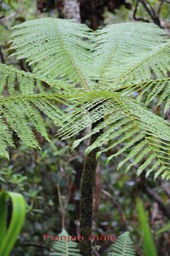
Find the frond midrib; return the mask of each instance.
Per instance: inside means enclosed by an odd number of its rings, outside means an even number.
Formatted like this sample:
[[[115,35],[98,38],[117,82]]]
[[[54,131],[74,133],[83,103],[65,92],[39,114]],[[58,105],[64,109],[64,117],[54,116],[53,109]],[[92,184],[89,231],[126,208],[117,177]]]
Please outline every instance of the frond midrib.
[[[123,256],[127,256],[124,254],[128,251],[126,251],[126,247],[128,242],[128,236],[126,236],[123,244],[122,255]]]
[[[135,71],[138,67],[142,66],[142,64],[146,62],[150,59],[151,59],[155,56],[162,51],[163,51],[168,47],[166,46],[170,46],[170,42],[166,42],[168,43],[164,43],[164,47],[162,47],[158,50],[159,49],[155,49],[148,55],[150,56],[146,56],[143,60],[142,58],[142,61],[138,63],[132,68],[127,72],[122,75],[116,79],[115,78],[114,83],[118,83],[127,76]]]
[[[71,55],[69,50],[65,44],[65,40],[63,38],[62,33],[59,33],[59,37],[58,38],[61,44],[62,46],[63,44],[63,48],[66,53],[66,54],[68,57],[70,62],[74,67],[78,76],[82,82],[82,83],[85,87],[85,88],[89,90],[90,88],[88,84],[83,75],[78,67],[75,63],[74,59],[72,57],[72,55]],[[59,27],[58,25],[58,30],[60,31]]]
[[[109,67],[111,62],[112,62],[113,58],[114,55],[118,47],[119,47],[118,42],[117,43],[115,48],[114,46],[114,48],[110,54],[107,61],[106,62],[103,69],[102,73],[100,75],[99,80],[100,82],[100,80],[103,81],[102,79],[103,79],[106,73],[107,73],[108,67]]]

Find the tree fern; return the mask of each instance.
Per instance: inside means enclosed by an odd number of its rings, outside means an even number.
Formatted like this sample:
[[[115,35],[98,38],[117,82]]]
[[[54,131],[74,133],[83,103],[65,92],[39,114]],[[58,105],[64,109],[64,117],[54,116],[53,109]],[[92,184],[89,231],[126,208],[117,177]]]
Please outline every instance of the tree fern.
[[[113,244],[111,250],[112,252],[107,255],[109,256],[133,256],[135,255],[131,239],[130,240],[129,232],[125,232],[123,235],[119,236],[118,240]]]
[[[7,139],[3,139],[3,148],[12,144],[9,129],[11,128],[16,131],[20,138],[33,146],[38,146],[31,129],[27,124],[31,122],[42,135],[48,139],[40,113],[44,113],[58,124],[61,128],[59,133],[64,139],[76,134],[80,131],[97,121],[101,121],[93,130],[82,139],[97,133],[100,129],[104,131],[87,150],[89,153],[92,149],[102,147],[98,155],[119,144],[123,146],[117,153],[112,154],[108,160],[130,149],[129,154],[119,166],[128,163],[127,171],[133,165],[139,166],[138,175],[146,169],[147,175],[153,171],[156,177],[160,174],[164,178],[170,178],[170,164],[168,160],[169,151],[170,129],[168,122],[150,112],[142,106],[128,97],[129,93],[135,90],[139,91],[139,95],[147,95],[146,103],[159,96],[158,104],[165,103],[165,108],[169,108],[169,82],[168,73],[170,69],[169,61],[170,41],[166,32],[152,24],[130,23],[110,25],[103,29],[93,32],[84,25],[76,23],[72,21],[48,18],[33,21],[29,21],[15,27],[12,36],[12,48],[17,58],[24,58],[31,65],[36,75],[28,75],[35,82],[28,88],[21,85],[27,83],[27,74],[17,75],[18,83],[21,84],[19,89],[23,95],[19,96],[12,85],[14,81],[10,74],[10,79],[11,95],[7,97],[11,102],[4,107],[8,110],[4,112],[1,107],[4,123],[2,129],[6,130]],[[42,80],[55,86],[52,90],[33,92],[33,87],[37,82],[42,85]],[[69,106],[65,113],[55,106],[57,102],[61,102],[62,97],[66,100]],[[14,119],[11,110],[15,109],[16,114]],[[121,88],[121,94],[116,92]],[[27,89],[29,96],[25,95]],[[13,90],[15,95],[11,96]],[[2,92],[4,87],[2,82]]]
[[[164,178],[170,178],[170,164],[169,160],[170,142],[170,126],[168,122],[157,116],[129,97],[132,92],[138,91],[139,97],[147,94],[146,103],[158,98],[158,104],[165,103],[165,109],[169,108],[169,82],[168,73],[170,69],[169,57],[170,41],[166,32],[152,24],[130,23],[111,25],[101,30],[94,32],[84,25],[66,20],[46,18],[33,21],[29,21],[15,27],[12,36],[12,46],[13,54],[19,59],[25,58],[28,64],[32,66],[34,74],[29,74],[11,69],[4,66],[0,66],[2,81],[0,108],[2,125],[0,131],[6,132],[2,141],[3,155],[5,155],[5,148],[13,143],[11,138],[10,129],[14,130],[28,146],[39,147],[31,127],[33,126],[48,140],[48,136],[43,123],[42,114],[46,115],[60,127],[59,134],[62,139],[72,137],[85,128],[91,126],[91,131],[75,143],[76,146],[84,139],[92,136],[93,143],[85,150],[96,164],[96,151],[99,151],[98,155],[120,144],[122,149],[108,157],[108,161],[122,153],[124,154],[124,160],[120,163],[120,167],[128,166],[127,171],[134,165],[138,168],[137,175],[146,170],[147,174],[154,173],[155,178],[160,175]],[[81,182],[81,209],[92,209],[92,199],[87,205],[90,190],[95,182],[92,180],[88,190],[86,185],[88,178],[95,176],[95,165],[92,171],[86,162],[82,177],[86,182]],[[69,255],[80,255],[74,243],[70,242],[61,243],[56,255]],[[121,244],[124,244],[123,253],[128,256],[133,253],[126,234],[116,246],[115,255],[121,255]],[[81,231],[87,230],[86,239],[91,230],[91,212],[88,217],[80,209]],[[84,244],[80,242],[81,253],[85,256],[89,256],[91,249],[91,242],[86,240]],[[59,104],[67,104],[67,109],[59,108]],[[49,85],[49,90],[43,87],[44,82]],[[90,176],[89,171],[94,172]]]
[[[68,239],[69,235],[65,229],[64,228],[61,233],[57,236],[62,240],[54,241],[53,246],[53,250],[57,251],[50,254],[52,256],[81,256],[79,249],[77,248],[79,244],[73,241],[67,241],[67,237]]]

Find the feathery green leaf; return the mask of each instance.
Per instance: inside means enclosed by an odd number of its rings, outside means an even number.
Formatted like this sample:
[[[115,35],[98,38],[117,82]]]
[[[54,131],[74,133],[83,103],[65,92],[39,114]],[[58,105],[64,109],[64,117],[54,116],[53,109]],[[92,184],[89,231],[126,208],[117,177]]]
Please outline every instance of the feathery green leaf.
[[[72,113],[70,113],[69,118],[63,119],[63,123],[62,127],[59,131],[60,136],[63,138],[67,138],[74,135],[89,126],[98,121],[100,121],[92,131],[74,143],[76,147],[81,141],[102,130],[104,131],[96,140],[93,144],[88,147],[86,151],[87,153],[96,148],[104,147],[98,155],[102,152],[108,151],[111,147],[115,147],[123,142],[124,144],[123,148],[117,152],[112,154],[108,159],[108,161],[129,149],[130,152],[119,165],[119,169],[128,163],[127,172],[132,165],[141,164],[138,171],[138,175],[145,169],[147,173],[154,172],[155,178],[160,175],[165,178],[170,178],[170,162],[168,157],[170,149],[170,124],[158,116],[149,111],[145,108],[134,101],[127,98],[119,93],[113,93],[104,91],[102,92],[98,92],[84,93],[80,99],[79,97],[78,105]]]
[[[53,246],[53,248],[56,252],[51,253],[50,255],[53,256],[81,256],[80,252],[78,248],[78,243],[75,242],[69,239],[69,235],[65,229],[63,229],[61,233],[57,236],[60,238],[58,241],[54,241]]]
[[[22,24],[15,26],[12,34],[13,42],[12,49],[16,50],[15,54],[19,59],[26,58],[29,64],[34,66],[34,72],[39,74],[42,77],[53,79],[60,78],[66,80],[70,80],[74,83],[79,84],[89,90],[89,77],[92,71],[91,68],[92,59],[91,52],[91,36],[90,30],[87,26],[71,21],[60,19],[44,18],[39,20],[29,21]]]
[[[12,134],[9,130],[13,130],[27,146],[32,147],[39,147],[38,143],[34,134],[33,127],[47,140],[50,141],[48,134],[44,125],[43,116],[44,114],[51,119],[57,124],[61,118],[62,119],[62,112],[57,105],[59,103],[63,103],[64,96],[56,92],[52,93],[42,89],[44,81],[32,74],[21,71],[4,65],[0,64],[0,77],[2,77],[0,84],[1,97],[0,98],[0,155],[2,157],[9,157],[6,150],[8,146],[14,146],[12,138]]]
[[[119,236],[117,241],[113,244],[111,250],[113,251],[110,253],[108,253],[108,256],[133,256],[135,255],[131,239],[129,233],[130,232],[125,232],[125,233]]]

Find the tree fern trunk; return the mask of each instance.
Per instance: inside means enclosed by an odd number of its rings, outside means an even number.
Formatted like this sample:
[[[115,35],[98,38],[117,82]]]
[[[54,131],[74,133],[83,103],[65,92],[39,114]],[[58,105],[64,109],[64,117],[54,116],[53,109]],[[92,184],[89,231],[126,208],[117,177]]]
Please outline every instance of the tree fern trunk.
[[[80,240],[80,250],[82,255],[85,256],[90,256],[91,254],[91,241],[89,240],[89,236],[91,236],[92,232],[92,227],[93,207],[93,189],[95,182],[95,176],[97,164],[96,155],[98,149],[96,148],[87,155],[85,159],[84,164],[81,180],[80,189],[81,196],[80,207],[80,235],[84,237],[85,238],[84,240]],[[90,141],[90,145],[95,141],[100,134],[101,133],[97,133],[93,135],[92,134]],[[98,124],[99,123],[94,123],[93,128]]]

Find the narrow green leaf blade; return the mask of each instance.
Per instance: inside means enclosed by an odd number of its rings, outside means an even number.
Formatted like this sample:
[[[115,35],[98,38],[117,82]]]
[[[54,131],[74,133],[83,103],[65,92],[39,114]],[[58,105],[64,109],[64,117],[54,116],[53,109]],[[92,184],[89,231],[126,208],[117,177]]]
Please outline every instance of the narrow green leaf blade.
[[[157,256],[157,252],[156,247],[154,243],[154,242],[150,227],[149,228],[148,217],[144,209],[143,203],[139,198],[137,201],[137,208],[138,214],[140,225],[140,229],[142,233],[143,239],[143,244],[144,256]]]
[[[24,223],[25,217],[26,208],[25,205],[25,201],[22,195],[21,195],[17,193],[9,192],[5,192],[5,194],[9,195],[12,201],[12,207],[13,205],[12,211],[12,215],[10,224],[9,228],[6,233],[3,239],[3,241],[0,248],[0,255],[6,256],[10,256],[9,255],[14,245],[19,234]],[[3,213],[3,216],[0,215],[0,219],[2,217],[5,215]],[[4,231],[3,234],[4,236]]]

